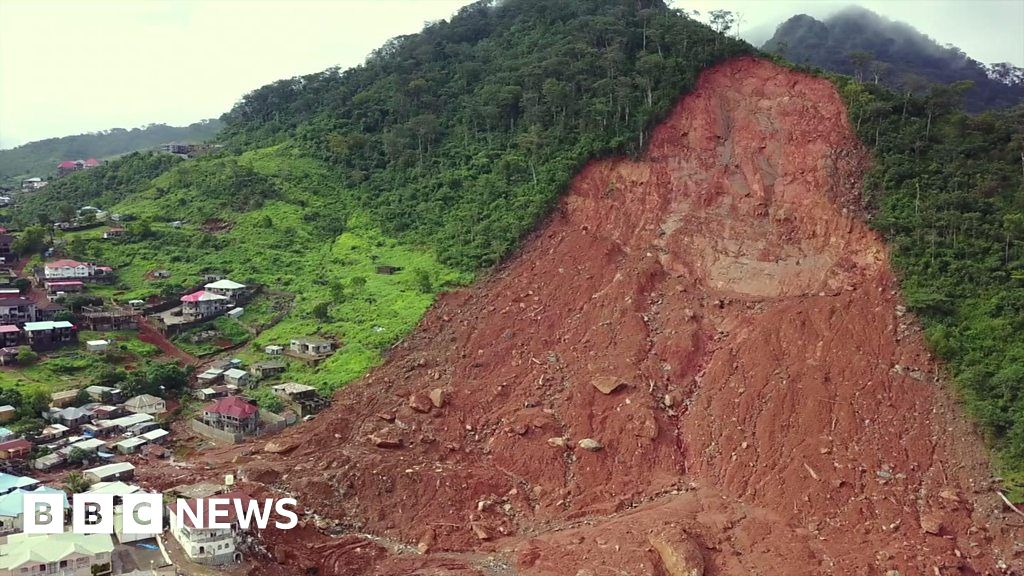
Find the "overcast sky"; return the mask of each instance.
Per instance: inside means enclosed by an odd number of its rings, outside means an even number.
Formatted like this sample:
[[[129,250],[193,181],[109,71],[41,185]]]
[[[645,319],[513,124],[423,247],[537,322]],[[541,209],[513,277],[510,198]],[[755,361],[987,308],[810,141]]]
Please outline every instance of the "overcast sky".
[[[350,67],[363,61],[368,53],[389,38],[418,31],[426,21],[450,17],[467,0],[0,0],[0,147],[7,148],[32,140],[119,127],[131,128],[154,122],[181,125],[223,114],[243,93],[278,79],[319,71],[332,66]],[[1009,61],[1024,67],[1024,0],[864,0],[858,3],[893,19],[907,21],[942,43],[954,43],[982,62]],[[782,20],[802,11],[821,17],[851,2],[843,0],[675,0],[674,6],[708,11],[719,7],[742,13],[741,35],[760,44]]]

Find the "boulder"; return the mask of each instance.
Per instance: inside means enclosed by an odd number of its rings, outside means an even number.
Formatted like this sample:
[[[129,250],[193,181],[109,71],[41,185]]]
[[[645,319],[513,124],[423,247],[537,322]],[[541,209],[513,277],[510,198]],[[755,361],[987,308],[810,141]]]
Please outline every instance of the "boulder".
[[[385,427],[370,435],[369,439],[376,447],[383,448],[401,448],[404,442],[399,433],[399,431],[392,427]]]
[[[445,393],[443,389],[439,388],[436,388],[431,390],[429,394],[429,398],[434,407],[438,408],[442,408],[445,403]]]
[[[590,438],[584,438],[578,442],[579,448],[593,452],[603,449],[603,445],[598,441],[594,439]]]
[[[668,536],[663,534],[649,537],[649,541],[659,556],[665,573],[669,576],[703,576],[705,567],[703,555],[698,545],[690,538],[684,535],[676,535]]]
[[[625,383],[617,377],[605,376],[594,378],[592,382],[593,386],[602,393],[606,395],[610,394],[622,386]]]
[[[297,442],[279,439],[275,439],[267,443],[264,447],[264,452],[274,454],[280,454],[289,452],[293,450],[298,446]]]
[[[424,413],[429,413],[433,406],[431,400],[425,395],[421,393],[411,394],[408,400],[408,404],[410,408],[417,412]]]
[[[920,521],[921,528],[924,533],[935,535],[939,535],[942,531],[943,526],[941,517],[937,514],[926,514],[921,516]]]

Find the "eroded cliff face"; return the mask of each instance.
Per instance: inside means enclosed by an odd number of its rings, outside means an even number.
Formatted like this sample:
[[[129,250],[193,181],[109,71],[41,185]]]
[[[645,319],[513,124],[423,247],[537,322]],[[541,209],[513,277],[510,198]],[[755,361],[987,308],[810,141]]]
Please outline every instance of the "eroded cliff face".
[[[936,367],[902,307],[883,243],[853,213],[867,156],[850,129],[842,102],[829,82],[747,57],[712,68],[657,129],[643,158],[597,161],[578,174],[557,212],[509,263],[476,287],[445,295],[381,368],[340,392],[329,411],[232,463],[236,450],[210,456],[251,483],[294,494],[325,529],[263,535],[273,560],[256,568],[260,574],[296,574],[315,566],[323,574],[886,574],[984,574],[1022,567],[1021,537],[991,492],[984,448],[936,378]],[[596,451],[578,446],[583,439],[596,440]]]

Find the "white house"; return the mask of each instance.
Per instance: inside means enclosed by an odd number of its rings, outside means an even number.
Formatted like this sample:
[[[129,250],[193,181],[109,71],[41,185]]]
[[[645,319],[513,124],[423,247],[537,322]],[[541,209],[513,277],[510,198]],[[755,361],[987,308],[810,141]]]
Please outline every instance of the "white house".
[[[246,286],[226,278],[205,284],[204,290],[227,297],[234,302],[245,291]]]
[[[249,382],[249,374],[244,370],[233,368],[224,372],[223,377],[226,384],[241,386],[246,386]]]
[[[108,464],[85,470],[84,477],[91,482],[109,481],[133,478],[135,468],[131,463],[125,462]]]
[[[104,276],[112,273],[112,269],[105,266],[97,266],[92,263],[83,262],[67,259],[62,259],[44,264],[44,275],[46,279],[71,279],[88,278],[96,276]]]
[[[29,534],[19,533],[8,536],[5,544],[0,545],[0,575],[21,575],[32,576],[46,574],[65,576],[109,576],[112,572],[112,556],[114,545],[111,536],[107,534],[81,534],[70,532],[57,534]]]
[[[166,411],[166,403],[162,398],[147,394],[143,394],[133,397],[124,403],[125,410],[134,414],[160,414]]]
[[[239,501],[246,507],[252,498],[242,492],[236,491],[217,496],[217,498],[231,501],[228,517],[218,519],[231,527],[222,529],[202,529],[196,528],[190,517],[188,512],[183,513],[181,507],[187,507],[190,512],[197,512],[199,499],[183,500],[173,503],[168,509],[172,535],[178,542],[188,557],[199,564],[218,565],[241,561],[242,555],[236,548],[236,536],[239,531],[238,521],[234,502]],[[179,515],[182,521],[180,527],[178,521]]]

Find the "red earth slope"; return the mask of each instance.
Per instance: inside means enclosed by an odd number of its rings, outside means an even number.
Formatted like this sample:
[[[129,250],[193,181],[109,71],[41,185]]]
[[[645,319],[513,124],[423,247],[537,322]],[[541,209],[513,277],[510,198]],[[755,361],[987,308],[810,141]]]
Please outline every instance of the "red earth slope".
[[[846,208],[855,205],[867,156],[850,129],[842,101],[829,82],[746,57],[710,69],[656,130],[642,159],[595,161],[579,174],[557,212],[507,265],[474,288],[445,295],[381,368],[340,392],[329,411],[232,461],[238,450],[211,455],[211,465],[237,469],[245,481],[292,494],[315,515],[301,531],[263,535],[271,561],[257,569],[261,574],[298,574],[314,568],[321,574],[856,574],[1000,574],[1023,569],[1024,535],[994,497],[983,446],[935,376],[937,370],[909,316],[904,315],[883,242]],[[435,388],[444,392],[438,409],[427,396]],[[603,446],[593,452],[577,445],[584,438]]]

